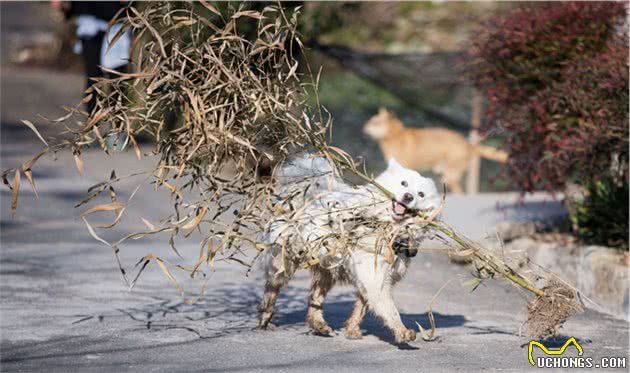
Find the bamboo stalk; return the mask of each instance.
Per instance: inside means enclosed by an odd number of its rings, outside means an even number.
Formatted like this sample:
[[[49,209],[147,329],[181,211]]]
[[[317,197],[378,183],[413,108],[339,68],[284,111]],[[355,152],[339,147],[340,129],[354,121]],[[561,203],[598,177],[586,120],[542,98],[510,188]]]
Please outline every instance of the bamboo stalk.
[[[443,222],[427,221],[429,226],[445,235],[461,247],[461,250],[471,251],[473,256],[485,263],[493,270],[512,282],[526,290],[538,296],[544,296],[544,291],[533,284],[526,278],[520,274],[499,258],[494,255],[488,250],[483,248],[458,234],[450,227]],[[359,171],[354,165],[349,165],[346,160],[333,154],[329,153],[327,155],[342,167],[349,170],[354,174],[377,188],[390,199],[394,199],[395,195],[391,192],[379,184],[372,178]],[[426,217],[420,212],[419,216],[426,219]]]
[[[521,275],[500,259],[484,249],[455,233],[453,229],[440,222],[430,222],[429,225],[447,236],[460,245],[463,250],[472,250],[472,255],[479,259],[490,266],[495,271],[521,287],[539,296],[544,296],[544,291],[538,288],[527,279]]]

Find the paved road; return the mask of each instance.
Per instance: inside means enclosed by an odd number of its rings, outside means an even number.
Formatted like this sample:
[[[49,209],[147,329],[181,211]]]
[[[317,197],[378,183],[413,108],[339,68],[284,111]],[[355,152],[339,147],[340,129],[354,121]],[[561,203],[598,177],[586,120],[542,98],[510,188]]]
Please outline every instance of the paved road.
[[[444,257],[424,253],[415,258],[411,272],[397,290],[397,299],[409,327],[417,321],[427,326],[426,310],[434,291],[453,278],[435,305],[439,337],[435,342],[418,341],[402,348],[396,346],[377,320],[369,318],[363,326],[367,335],[362,341],[349,341],[340,335],[328,338],[311,335],[303,324],[308,277],[302,273],[283,294],[278,307],[278,330],[271,332],[255,331],[255,306],[260,298],[261,284],[257,273],[246,277],[243,269],[233,265],[220,265],[211,277],[206,295],[194,305],[186,305],[156,267],[150,267],[132,293],[127,291],[117,271],[111,251],[91,239],[78,218],[79,212],[72,207],[89,185],[110,170],[91,154],[86,161],[89,171],[85,178],[77,177],[69,157],[63,156],[56,162],[44,159],[39,176],[40,201],[35,201],[29,192],[23,194],[17,219],[10,219],[7,204],[9,193],[2,191],[2,249],[0,259],[0,289],[2,293],[2,370],[7,371],[208,371],[305,370],[380,371],[391,368],[397,371],[512,370],[528,369],[524,344],[529,340],[516,334],[524,316],[525,300],[519,292],[507,285],[495,282],[472,293],[459,284],[469,277],[466,269],[449,263]],[[627,323],[590,311],[568,322],[562,334],[579,338],[588,356],[626,355],[628,351],[628,328]],[[325,309],[327,317],[338,331],[351,308],[351,289],[340,288],[333,292]],[[176,261],[162,241],[140,241],[123,247],[123,261],[128,265],[150,250]],[[10,134],[2,138],[3,166],[12,161],[26,142],[13,142]],[[162,211],[154,197],[141,195],[134,205],[149,219]],[[132,170],[133,157],[125,154],[115,162]],[[118,234],[139,227],[139,218],[131,219]],[[194,246],[182,246],[189,259],[198,251]],[[187,283],[185,287],[194,293],[199,283]]]
[[[433,342],[417,341],[406,346],[396,346],[379,321],[369,317],[363,325],[366,336],[360,341],[348,341],[340,334],[329,338],[311,335],[304,324],[308,276],[302,272],[283,293],[279,302],[276,332],[253,331],[262,286],[258,272],[245,276],[244,268],[220,263],[209,277],[208,290],[196,304],[186,304],[156,266],[150,265],[137,286],[131,293],[123,284],[110,249],[92,240],[79,218],[80,212],[73,207],[90,185],[107,177],[114,163],[120,175],[142,167],[131,154],[119,154],[106,161],[98,154],[86,154],[87,175],[79,178],[68,155],[60,155],[57,161],[44,158],[35,171],[41,199],[35,200],[27,185],[23,186],[17,218],[9,217],[10,194],[3,187],[0,197],[1,210],[0,289],[1,371],[45,372],[96,371],[323,371],[432,371],[528,370],[526,338],[517,335],[524,316],[526,297],[508,284],[493,281],[471,293],[461,283],[470,277],[467,268],[451,264],[438,254],[422,253],[416,257],[410,273],[395,292],[405,323],[412,328],[416,321],[428,327],[426,309],[434,293],[446,282],[452,279],[434,306],[439,338]],[[76,102],[83,82],[79,75],[3,67],[1,73],[2,107],[0,124],[2,168],[14,166],[41,146],[26,128],[17,124],[20,118],[36,120],[35,113],[56,114],[60,105]],[[445,216],[460,229],[475,237],[483,237],[495,222],[556,210],[551,202],[535,202],[524,207],[510,206],[515,200],[513,195],[485,195],[473,199],[451,198]],[[566,323],[558,343],[573,335],[583,344],[585,357],[628,356],[628,323],[589,310]],[[111,239],[140,227],[140,216],[150,219],[164,214],[167,196],[141,193],[134,201],[135,211],[118,231],[103,235]],[[352,304],[351,288],[334,289],[324,310],[334,329],[340,330]],[[123,247],[122,260],[128,267],[151,250],[177,263],[162,239],[139,240]],[[198,251],[194,245],[180,246],[189,263]],[[190,299],[199,291],[200,282],[184,283]],[[119,192],[129,196],[129,184]]]

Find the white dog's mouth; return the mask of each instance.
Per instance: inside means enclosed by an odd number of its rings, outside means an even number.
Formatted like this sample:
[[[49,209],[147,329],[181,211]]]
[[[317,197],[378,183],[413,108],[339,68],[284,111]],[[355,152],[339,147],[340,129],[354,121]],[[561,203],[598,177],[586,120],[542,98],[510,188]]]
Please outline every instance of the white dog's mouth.
[[[406,213],[410,210],[403,204],[393,199],[392,204],[392,210],[395,218],[399,219],[403,218]]]
[[[420,212],[427,213],[433,212],[434,208],[416,209],[412,209],[408,207],[404,204],[393,199],[392,204],[392,211],[395,219],[398,220],[402,219],[408,214]]]

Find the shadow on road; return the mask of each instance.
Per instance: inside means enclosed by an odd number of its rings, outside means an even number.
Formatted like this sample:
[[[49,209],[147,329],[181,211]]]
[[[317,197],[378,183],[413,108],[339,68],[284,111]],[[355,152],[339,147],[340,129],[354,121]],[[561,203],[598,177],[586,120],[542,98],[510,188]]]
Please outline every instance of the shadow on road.
[[[153,297],[156,301],[139,307],[121,308],[111,311],[88,315],[76,315],[71,324],[79,324],[91,322],[128,324],[132,330],[187,330],[200,339],[213,338],[250,331],[256,327],[257,319],[257,307],[260,300],[260,288],[234,283],[228,283],[213,289],[195,303],[190,304],[180,299],[162,299]],[[289,286],[283,290],[276,306],[274,322],[279,329],[300,331],[305,325],[308,289]],[[329,297],[324,307],[325,318],[333,329],[339,331],[344,327],[344,323],[352,308],[353,300],[349,294],[336,294]],[[366,335],[373,335],[382,340],[394,344],[393,337],[380,320],[368,313],[361,326]],[[462,315],[452,315],[433,312],[437,329],[463,326],[468,320]],[[426,329],[430,329],[427,313],[401,313],[403,323],[409,328],[417,330],[416,321]]]
[[[331,327],[337,331],[342,329],[347,318],[350,314],[353,305],[353,301],[339,301],[329,300],[324,306],[325,319]],[[373,335],[386,342],[394,343],[393,335],[384,327],[383,323],[372,314],[368,313],[361,325],[365,335]],[[450,315],[433,312],[437,328],[447,328],[461,326],[465,324],[467,320],[463,315]],[[276,321],[276,325],[280,327],[287,325],[303,325],[306,318],[306,306],[302,309],[297,310],[281,315]],[[416,321],[425,329],[430,329],[427,313],[401,313],[401,317],[404,324],[411,329],[417,330]]]

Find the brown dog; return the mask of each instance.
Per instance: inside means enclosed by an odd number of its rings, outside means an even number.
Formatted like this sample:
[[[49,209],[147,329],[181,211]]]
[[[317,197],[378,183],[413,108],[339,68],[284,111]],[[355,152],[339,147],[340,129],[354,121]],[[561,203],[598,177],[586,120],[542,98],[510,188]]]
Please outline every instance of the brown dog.
[[[500,162],[505,162],[507,158],[507,153],[488,146],[470,144],[463,136],[453,131],[441,128],[406,128],[395,114],[381,107],[377,114],[368,120],[363,129],[364,133],[377,141],[385,159],[395,158],[402,166],[417,170],[431,170],[441,176],[442,180],[452,192],[461,193],[460,181],[468,166],[471,157],[477,154],[485,158]]]

